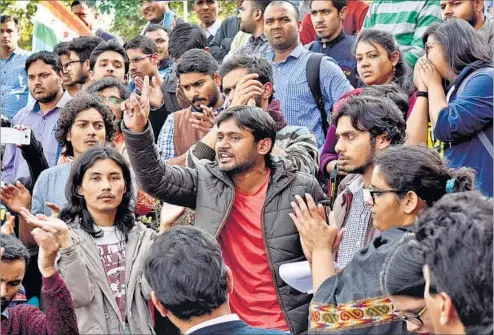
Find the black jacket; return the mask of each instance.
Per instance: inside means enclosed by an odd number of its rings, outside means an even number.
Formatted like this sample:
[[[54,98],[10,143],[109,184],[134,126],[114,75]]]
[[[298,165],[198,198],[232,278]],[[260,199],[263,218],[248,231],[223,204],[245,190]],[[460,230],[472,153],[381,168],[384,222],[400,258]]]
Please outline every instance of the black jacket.
[[[217,61],[221,63],[223,59],[228,53],[230,50],[232,42],[235,36],[239,30],[239,19],[235,16],[230,16],[224,21],[223,21],[214,38],[210,43],[209,46],[211,54]]]
[[[135,171],[138,182],[145,192],[163,201],[197,210],[195,225],[218,238],[233,206],[235,187],[231,179],[219,169],[216,162],[199,162],[194,169],[178,166],[170,166],[162,163],[157,149],[153,144],[153,134],[149,123],[146,130],[141,134],[132,133],[123,126],[123,131],[130,161]],[[272,158],[271,173],[263,214],[265,246],[269,265],[273,275],[273,281],[281,308],[292,333],[299,334],[306,331],[308,326],[308,308],[311,296],[297,291],[285,283],[279,275],[280,264],[305,260],[298,232],[288,214],[292,212],[290,204],[295,195],[311,194],[317,203],[326,198],[315,177],[307,174],[296,172],[294,167],[286,161]]]

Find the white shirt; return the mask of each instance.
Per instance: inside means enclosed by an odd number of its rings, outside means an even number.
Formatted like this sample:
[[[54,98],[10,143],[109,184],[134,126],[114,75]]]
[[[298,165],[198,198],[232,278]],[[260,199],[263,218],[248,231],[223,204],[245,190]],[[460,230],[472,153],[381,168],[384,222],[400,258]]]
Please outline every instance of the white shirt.
[[[187,335],[200,329],[214,325],[222,323],[240,320],[240,319],[237,314],[231,314],[223,316],[222,316],[212,319],[206,321],[190,328],[183,335]]]
[[[207,39],[211,36],[215,36],[222,23],[222,21],[218,18],[215,22],[215,23],[210,26],[210,27],[205,29],[205,34]]]

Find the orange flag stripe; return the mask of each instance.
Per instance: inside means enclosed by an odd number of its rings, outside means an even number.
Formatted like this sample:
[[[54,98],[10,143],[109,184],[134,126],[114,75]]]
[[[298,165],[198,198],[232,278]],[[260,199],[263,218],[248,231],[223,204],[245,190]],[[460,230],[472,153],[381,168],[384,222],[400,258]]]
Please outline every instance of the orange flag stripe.
[[[57,1],[51,1],[43,0],[39,4],[48,8],[53,15],[62,22],[69,28],[74,31],[80,36],[90,36],[94,35],[84,23],[74,14],[67,8],[62,4]]]

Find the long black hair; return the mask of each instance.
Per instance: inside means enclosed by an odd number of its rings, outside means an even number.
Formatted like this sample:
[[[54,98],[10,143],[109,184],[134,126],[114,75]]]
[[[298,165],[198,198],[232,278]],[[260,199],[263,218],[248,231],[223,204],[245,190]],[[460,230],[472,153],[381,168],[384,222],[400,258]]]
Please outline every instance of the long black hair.
[[[397,50],[400,54],[397,65],[395,67],[395,72],[393,82],[410,95],[414,88],[412,80],[413,76],[410,69],[403,59],[403,56],[399,49],[399,46],[394,36],[390,33],[386,31],[375,29],[365,29],[359,33],[353,47],[352,52],[355,56],[357,45],[362,42],[368,43],[374,46],[377,44],[386,50],[389,58],[391,59],[391,54]]]
[[[94,229],[94,221],[87,208],[85,199],[77,191],[82,184],[83,178],[87,170],[93,166],[97,161],[109,159],[115,162],[121,168],[126,188],[121,202],[117,209],[115,220],[116,229],[124,235],[126,242],[128,234],[134,226],[135,222],[134,211],[134,194],[130,170],[129,166],[121,154],[111,147],[96,146],[86,151],[73,163],[68,181],[65,189],[65,193],[68,203],[62,210],[60,214],[60,219],[70,224],[75,223],[80,219],[80,225],[83,230],[94,237],[102,237],[103,231]]]

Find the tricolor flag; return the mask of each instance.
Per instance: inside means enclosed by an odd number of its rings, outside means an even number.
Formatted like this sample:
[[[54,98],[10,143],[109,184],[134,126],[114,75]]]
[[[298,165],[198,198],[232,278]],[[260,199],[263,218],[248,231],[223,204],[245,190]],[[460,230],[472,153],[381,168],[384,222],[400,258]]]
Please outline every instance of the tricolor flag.
[[[52,51],[54,46],[59,43],[65,41],[69,41],[75,37],[84,36],[89,36],[94,35],[85,24],[66,7],[57,1],[40,1],[36,13],[33,18],[33,27],[32,52],[44,50]]]

